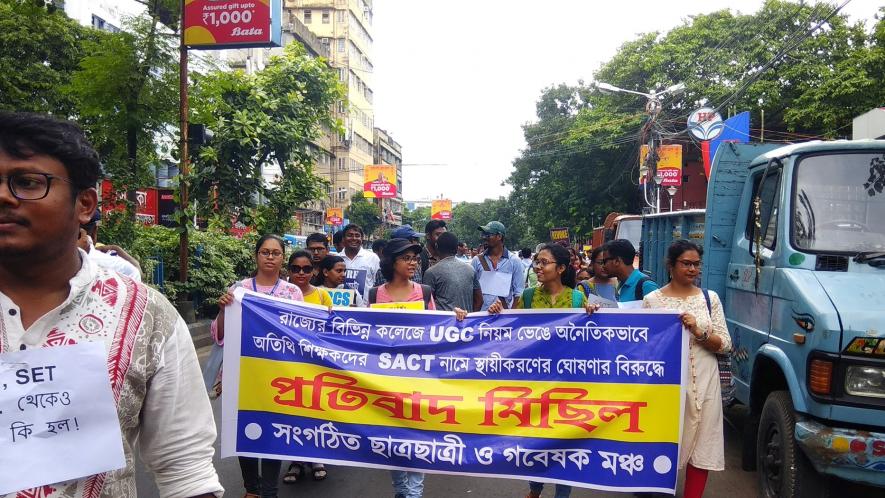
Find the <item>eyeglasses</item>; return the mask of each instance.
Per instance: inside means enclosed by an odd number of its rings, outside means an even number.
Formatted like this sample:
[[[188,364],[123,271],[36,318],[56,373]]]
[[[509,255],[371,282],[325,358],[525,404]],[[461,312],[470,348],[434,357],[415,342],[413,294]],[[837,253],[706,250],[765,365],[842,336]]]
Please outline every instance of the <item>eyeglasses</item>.
[[[546,266],[550,264],[555,264],[555,261],[550,261],[543,259],[537,259],[532,262],[533,267],[541,267]]]
[[[419,261],[419,257],[415,256],[409,257],[411,256],[405,256],[397,258],[398,261],[402,261],[408,263],[416,263]]]
[[[45,198],[49,192],[52,180],[59,180],[74,185],[71,180],[61,177],[44,173],[23,173],[16,173],[6,176],[0,176],[0,184],[5,177],[10,191],[14,197],[20,200],[39,200]]]
[[[701,269],[702,267],[702,263],[700,260],[696,261],[684,260],[677,260],[677,261],[683,268],[687,269],[692,268]]]
[[[299,265],[290,265],[288,268],[291,273],[295,274],[299,273],[310,274],[313,272],[313,266],[311,265],[297,266]]]
[[[318,246],[320,247],[309,247],[305,250],[312,252],[317,253],[328,250],[329,249],[323,246]]]
[[[278,258],[282,256],[283,254],[282,252],[278,251],[261,250],[258,254],[265,258]]]

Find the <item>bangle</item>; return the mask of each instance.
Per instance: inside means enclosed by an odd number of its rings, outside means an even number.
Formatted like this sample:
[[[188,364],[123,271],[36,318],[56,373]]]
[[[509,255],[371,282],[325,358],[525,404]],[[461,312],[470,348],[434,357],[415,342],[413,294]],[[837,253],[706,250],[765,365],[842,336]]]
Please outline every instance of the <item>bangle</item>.
[[[709,338],[709,335],[707,331],[704,331],[704,332],[700,338],[696,338],[696,341],[700,343],[706,342]]]

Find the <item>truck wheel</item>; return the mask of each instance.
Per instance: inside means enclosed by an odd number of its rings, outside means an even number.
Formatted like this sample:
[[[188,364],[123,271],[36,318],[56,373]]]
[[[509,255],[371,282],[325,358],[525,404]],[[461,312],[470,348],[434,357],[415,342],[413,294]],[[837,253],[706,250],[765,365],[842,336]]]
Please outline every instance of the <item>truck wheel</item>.
[[[794,438],[795,416],[789,391],[774,391],[768,395],[763,407],[759,423],[756,448],[760,493],[764,498],[791,498],[824,497],[828,494],[828,488],[801,450]]]

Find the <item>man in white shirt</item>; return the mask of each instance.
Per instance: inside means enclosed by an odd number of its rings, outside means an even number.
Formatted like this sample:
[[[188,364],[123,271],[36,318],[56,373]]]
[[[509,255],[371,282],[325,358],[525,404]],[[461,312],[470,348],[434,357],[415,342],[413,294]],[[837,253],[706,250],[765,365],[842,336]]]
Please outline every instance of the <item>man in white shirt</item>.
[[[160,496],[209,498],[224,493],[212,464],[215,423],[187,326],[164,296],[144,284],[94,264],[76,244],[81,224],[88,223],[97,206],[97,193],[94,187],[101,176],[99,157],[75,124],[36,114],[0,112],[0,354],[40,348],[57,348],[89,342],[100,342],[107,352],[107,361],[85,367],[108,377],[122,435],[125,467],[96,475],[75,475],[60,483],[49,482],[7,495],[52,498],[136,498],[134,448],[138,445],[143,462],[154,474]],[[32,437],[47,438],[47,429],[34,427]],[[62,460],[46,463],[47,468],[67,465]]]
[[[78,246],[86,252],[91,260],[101,267],[117,271],[119,273],[139,281],[141,280],[141,273],[140,268],[135,265],[136,261],[126,254],[123,257],[117,250],[122,251],[123,250],[115,246],[104,246],[107,247],[113,247],[113,252],[104,249],[100,250],[94,245],[94,242],[97,231],[97,225],[101,218],[100,211],[97,210],[88,224],[81,226],[77,242]]]
[[[375,275],[379,269],[380,261],[376,253],[362,247],[364,236],[363,230],[359,225],[351,224],[342,229],[344,250],[339,255],[344,259],[347,270],[345,278],[345,286],[355,290],[368,301],[368,290],[375,286]]]

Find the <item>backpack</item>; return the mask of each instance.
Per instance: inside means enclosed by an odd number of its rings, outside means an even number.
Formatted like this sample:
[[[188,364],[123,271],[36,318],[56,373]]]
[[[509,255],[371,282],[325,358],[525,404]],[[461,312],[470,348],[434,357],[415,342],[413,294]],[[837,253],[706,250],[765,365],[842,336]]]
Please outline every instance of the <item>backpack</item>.
[[[590,281],[582,281],[577,284],[576,289],[580,288],[583,292],[585,296],[589,298],[590,295],[593,294],[595,295],[595,285]]]
[[[429,309],[429,305],[432,297],[432,290],[430,286],[422,284],[419,284],[421,288],[424,305],[425,310]],[[378,286],[369,289],[369,305],[377,303],[377,294]]]
[[[731,354],[720,354],[716,354],[718,365],[723,407],[729,407],[734,401],[734,395],[735,389],[731,366]],[[702,288],[702,292],[704,296],[711,322],[712,322],[712,307],[711,300],[708,289]]]
[[[536,287],[524,289],[522,299],[523,305],[523,309],[531,309],[534,293]],[[585,296],[583,294],[579,289],[572,289],[572,308],[581,308]]]
[[[634,290],[635,298],[636,301],[642,301],[644,296],[643,293],[644,282],[652,281],[652,279],[646,276],[641,277]]]

